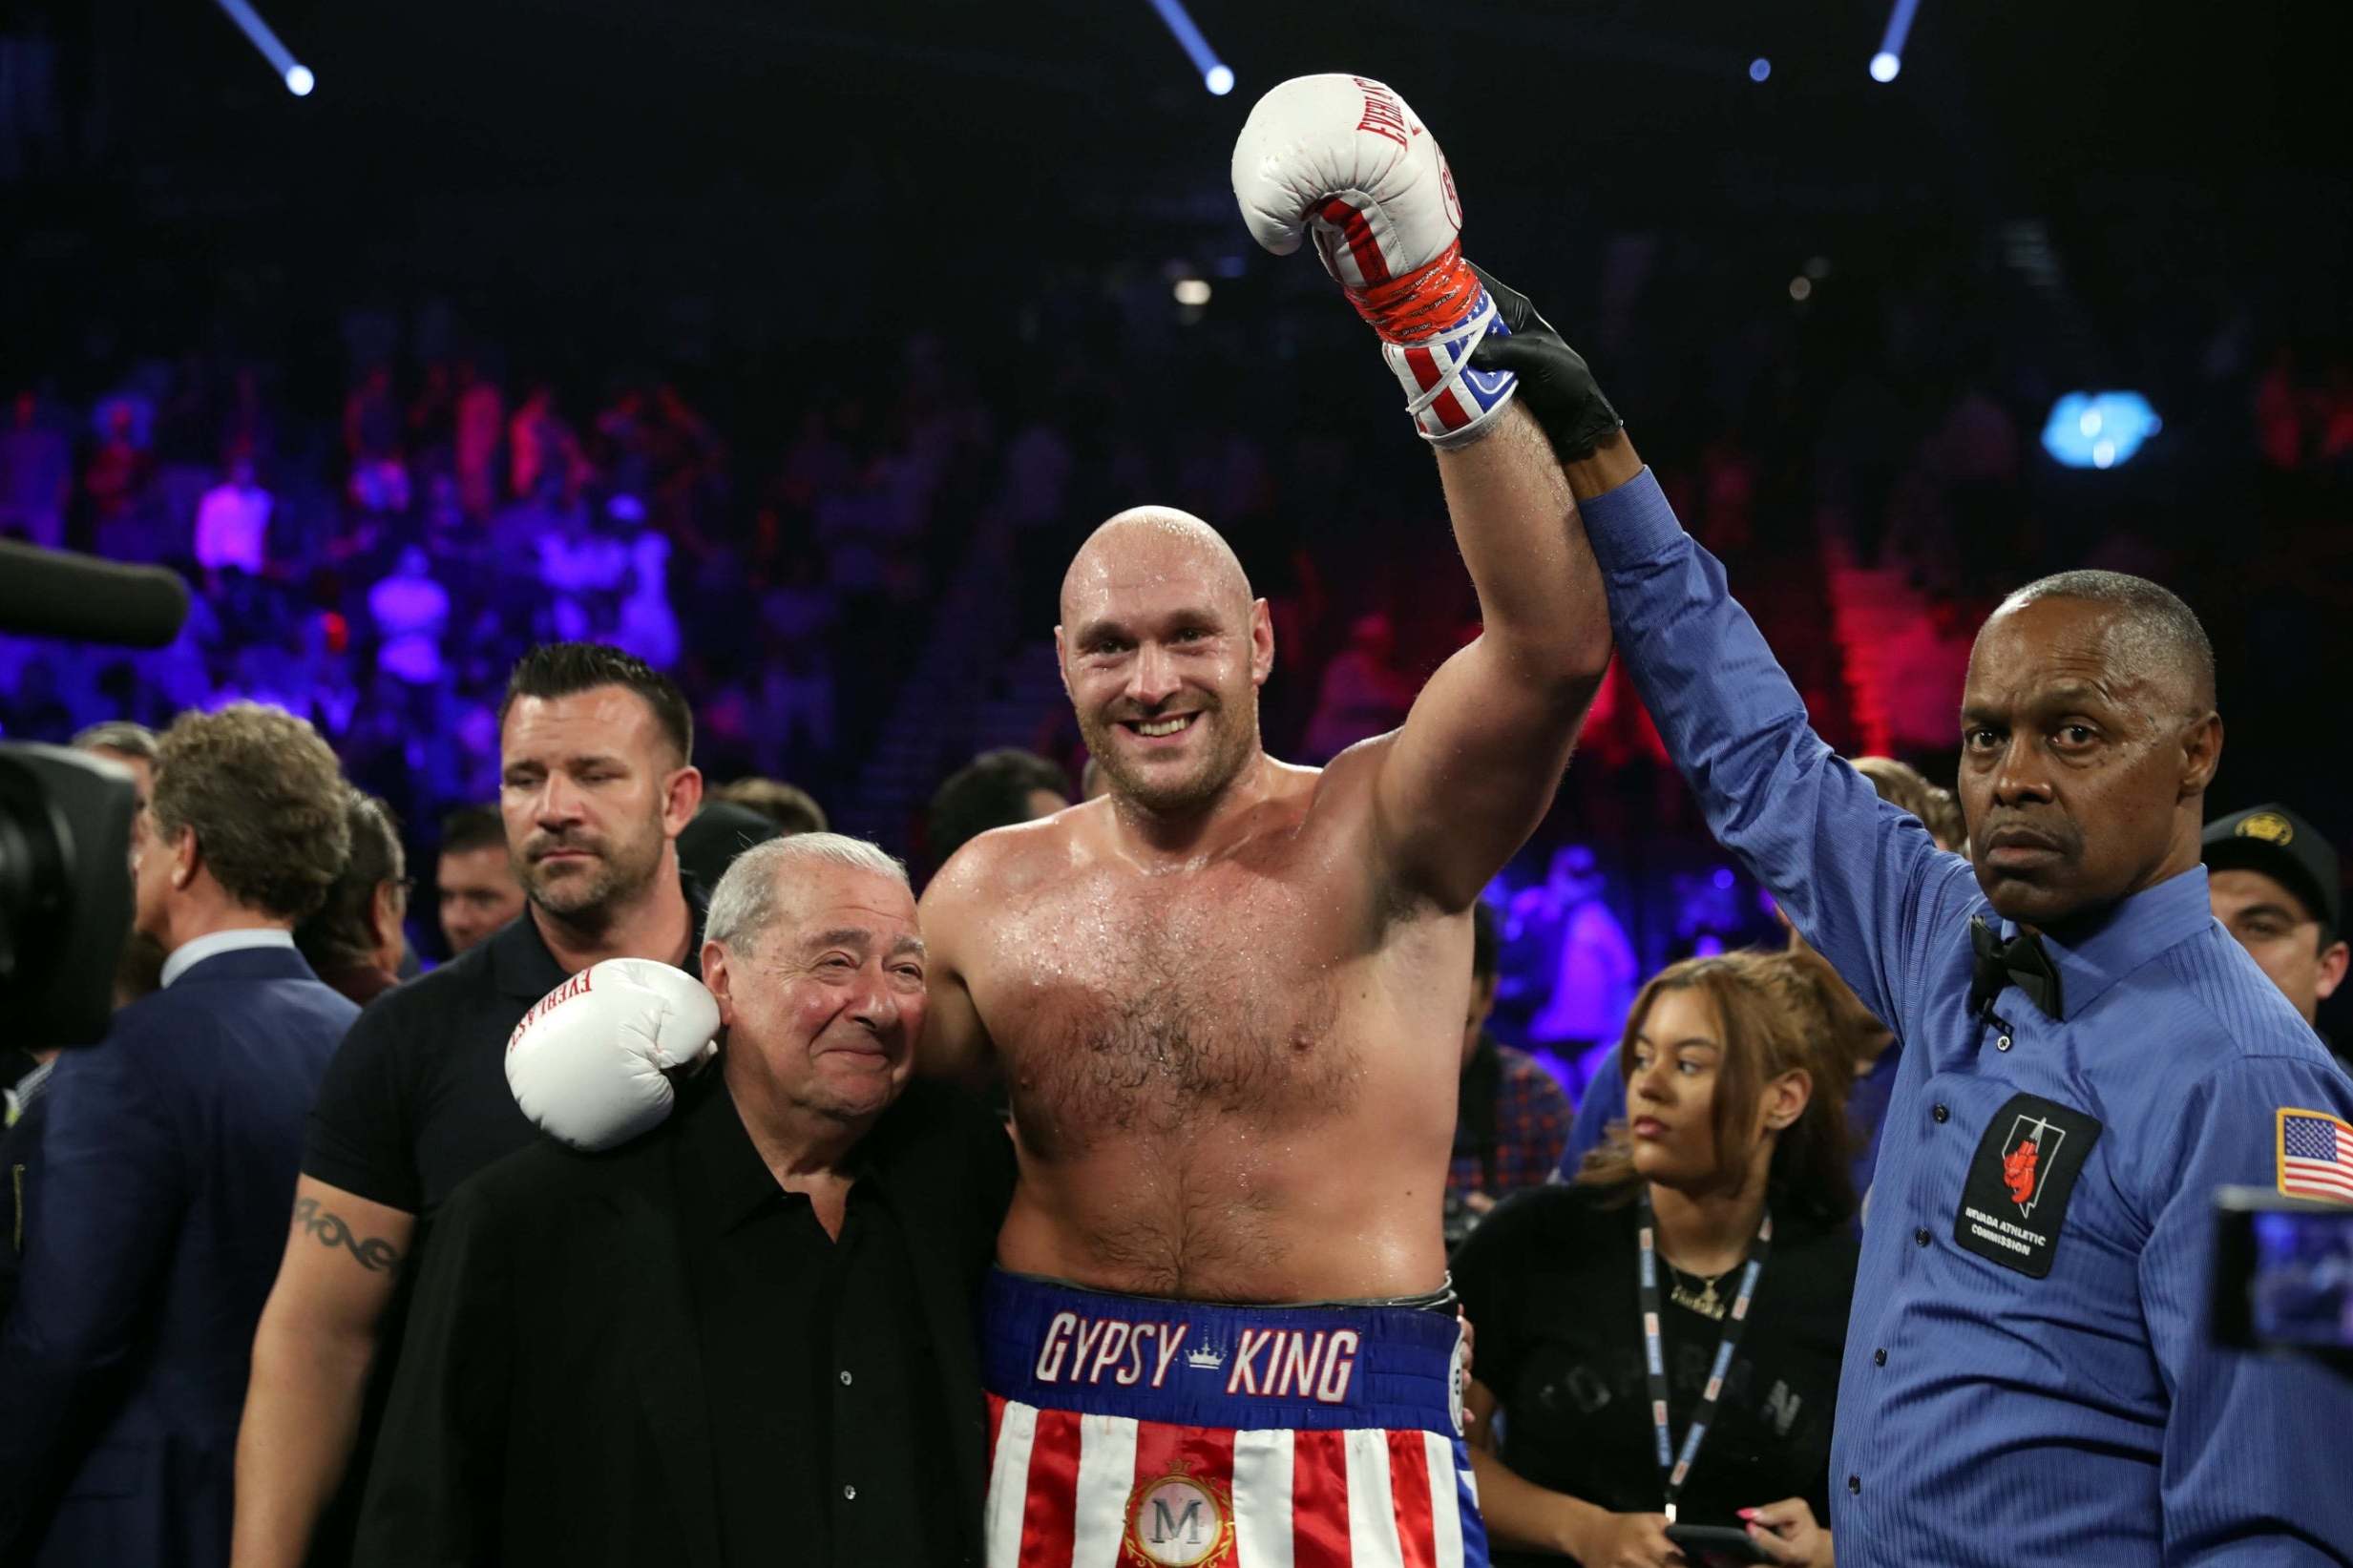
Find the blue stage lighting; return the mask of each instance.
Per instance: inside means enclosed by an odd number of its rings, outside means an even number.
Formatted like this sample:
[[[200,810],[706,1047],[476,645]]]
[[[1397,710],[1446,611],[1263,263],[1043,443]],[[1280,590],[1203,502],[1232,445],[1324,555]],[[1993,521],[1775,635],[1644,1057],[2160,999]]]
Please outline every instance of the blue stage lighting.
[[[1219,60],[1179,0],[1151,0],[1153,7],[1201,73],[1206,87],[1212,95],[1224,96],[1234,87],[1234,73]]]
[[[2105,470],[2122,465],[2137,452],[2147,439],[2160,430],[2163,424],[2144,395],[2132,391],[2073,391],[2061,396],[2052,407],[2042,433],[2042,445],[2054,461],[2069,468]]]
[[[1768,58],[1760,56],[1752,60],[1748,68],[1748,75],[1753,82],[1762,83],[1768,80],[1772,72],[1772,64]]]
[[[315,78],[308,69],[299,64],[266,23],[246,0],[216,0],[217,4],[263,56],[294,95],[306,96],[315,87]]]
[[[1870,64],[1870,73],[1875,80],[1883,83],[1893,82],[1901,69],[1901,58],[1920,0],[1896,0],[1880,44]]]

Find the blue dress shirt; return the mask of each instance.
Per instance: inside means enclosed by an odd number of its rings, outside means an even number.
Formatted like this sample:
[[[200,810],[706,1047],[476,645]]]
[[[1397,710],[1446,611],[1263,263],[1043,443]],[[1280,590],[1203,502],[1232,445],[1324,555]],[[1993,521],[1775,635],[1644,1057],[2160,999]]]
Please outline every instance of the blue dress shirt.
[[[2300,1106],[2353,1119],[2353,1080],[2210,913],[2202,867],[2127,898],[2070,946],[2044,938],[2063,980],[2064,1015],[2047,1017],[2013,984],[1993,1000],[1991,1022],[1970,1014],[1971,916],[1994,917],[1965,859],[1938,850],[1916,819],[1884,802],[1810,730],[1804,706],[1712,557],[1684,533],[1649,472],[1581,508],[1604,572],[1620,656],[1715,831],[1903,1045],[1882,1135],[1841,1379],[1830,1491],[1840,1568],[2041,1568],[2054,1564],[2312,1564],[2353,1560],[2353,1387],[2313,1368],[2210,1347],[2205,1323],[2216,1187],[2276,1183],[2279,1110]]]

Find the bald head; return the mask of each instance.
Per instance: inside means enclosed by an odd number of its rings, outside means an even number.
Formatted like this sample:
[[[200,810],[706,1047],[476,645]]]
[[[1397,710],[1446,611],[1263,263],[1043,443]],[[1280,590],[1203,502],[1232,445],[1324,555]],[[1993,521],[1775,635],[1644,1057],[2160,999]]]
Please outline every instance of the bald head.
[[[1074,626],[1082,609],[1119,603],[1136,587],[1184,579],[1205,588],[1223,608],[1246,616],[1253,596],[1241,563],[1226,540],[1200,517],[1174,508],[1145,506],[1123,511],[1103,523],[1081,547],[1064,576],[1059,607],[1064,627]]]
[[[1196,813],[1211,806],[1259,752],[1257,693],[1273,667],[1272,623],[1229,544],[1201,519],[1172,508],[1142,507],[1121,512],[1103,524],[1080,549],[1063,580],[1056,638],[1064,680],[1091,757],[1100,763],[1112,794],[1127,805],[1164,817]]]

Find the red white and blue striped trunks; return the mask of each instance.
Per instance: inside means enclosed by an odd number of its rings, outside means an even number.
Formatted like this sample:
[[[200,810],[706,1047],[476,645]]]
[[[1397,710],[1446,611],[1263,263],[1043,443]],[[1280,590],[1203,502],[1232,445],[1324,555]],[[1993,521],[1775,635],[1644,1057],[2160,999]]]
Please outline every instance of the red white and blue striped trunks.
[[[991,1470],[984,1521],[987,1568],[1484,1568],[1488,1558],[1460,1426],[1461,1328],[1453,1314],[1408,1307],[1229,1307],[1099,1292],[998,1271],[989,1280],[983,1315],[984,1380],[989,1390]]]

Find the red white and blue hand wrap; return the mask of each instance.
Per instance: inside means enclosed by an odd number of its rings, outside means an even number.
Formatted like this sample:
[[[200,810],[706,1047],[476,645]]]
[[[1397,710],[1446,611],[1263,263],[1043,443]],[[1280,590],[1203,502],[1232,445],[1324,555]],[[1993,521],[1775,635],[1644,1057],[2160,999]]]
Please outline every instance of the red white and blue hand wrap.
[[[1382,340],[1384,357],[1408,395],[1408,411],[1426,439],[1449,447],[1474,439],[1509,401],[1518,384],[1510,371],[1474,371],[1466,362],[1488,331],[1505,331],[1483,286],[1460,255],[1461,209],[1450,169],[1434,137],[1393,89],[1366,77],[1333,74],[1296,78],[1272,89],[1254,108],[1234,148],[1231,179],[1242,213],[1257,242],[1276,254],[1290,254],[1311,234],[1323,263]]]

